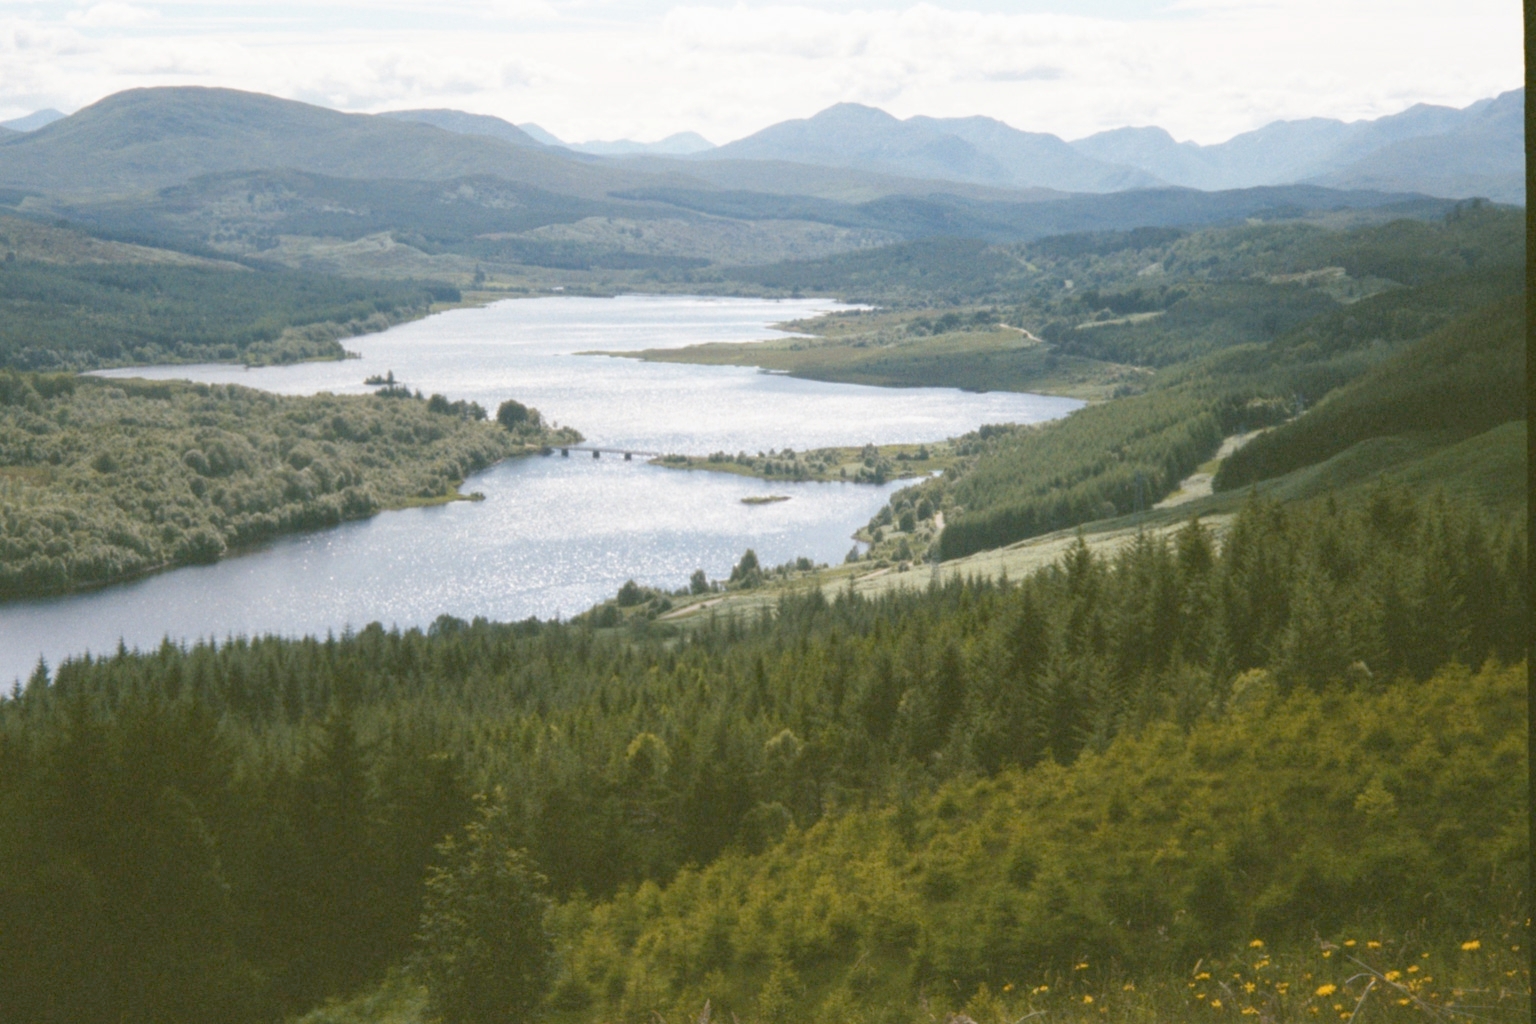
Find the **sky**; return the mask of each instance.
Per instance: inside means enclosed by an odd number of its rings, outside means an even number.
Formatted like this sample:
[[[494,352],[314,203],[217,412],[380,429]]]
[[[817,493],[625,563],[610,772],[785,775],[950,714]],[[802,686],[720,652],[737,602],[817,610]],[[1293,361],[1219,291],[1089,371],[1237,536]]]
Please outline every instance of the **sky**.
[[[1517,0],[1211,0],[822,0],[708,3],[647,0],[313,0],[301,3],[0,0],[0,121],[49,106],[69,112],[121,89],[162,85],[224,86],[269,93],[351,112],[446,106],[539,125],[567,141],[625,138],[649,141],[690,129],[719,144],[847,100],[880,107],[900,117],[988,115],[1020,128],[1074,138],[1125,125],[1162,125],[1178,139],[1210,144],[1279,119],[1321,116],[1351,120],[1384,116],[1420,102],[1459,106],[1517,87],[1523,82],[1522,11]]]

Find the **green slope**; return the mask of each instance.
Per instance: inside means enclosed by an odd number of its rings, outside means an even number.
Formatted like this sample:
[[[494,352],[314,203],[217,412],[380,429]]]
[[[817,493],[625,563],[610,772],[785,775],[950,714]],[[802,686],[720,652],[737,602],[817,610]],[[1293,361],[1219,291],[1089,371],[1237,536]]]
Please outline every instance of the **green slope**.
[[[1367,439],[1421,431],[1444,430],[1467,436],[1527,415],[1524,295],[1516,295],[1460,319],[1416,343],[1328,397],[1303,416],[1260,437],[1227,459],[1214,479],[1216,490],[1238,487],[1323,461]]]

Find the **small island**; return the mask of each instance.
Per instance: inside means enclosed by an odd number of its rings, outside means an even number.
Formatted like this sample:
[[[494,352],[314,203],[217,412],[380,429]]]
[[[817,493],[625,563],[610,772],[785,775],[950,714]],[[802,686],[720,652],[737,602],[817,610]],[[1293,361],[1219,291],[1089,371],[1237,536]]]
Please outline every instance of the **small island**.
[[[722,451],[703,456],[668,454],[650,460],[652,464],[670,468],[721,472],[767,479],[800,482],[808,481],[883,484],[891,480],[928,476],[952,468],[962,454],[954,441],[917,444],[873,445],[821,448],[797,452],[791,449],[731,453]]]
[[[752,495],[740,498],[741,504],[752,505],[763,505],[787,501],[791,498],[786,495]]]

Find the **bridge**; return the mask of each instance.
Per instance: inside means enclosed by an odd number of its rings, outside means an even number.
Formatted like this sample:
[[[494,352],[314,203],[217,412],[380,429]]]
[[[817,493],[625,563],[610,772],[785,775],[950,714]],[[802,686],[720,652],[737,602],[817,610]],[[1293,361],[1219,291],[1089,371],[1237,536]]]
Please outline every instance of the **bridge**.
[[[561,457],[570,457],[571,452],[590,452],[593,459],[599,458],[604,454],[621,455],[625,461],[631,461],[634,456],[639,456],[649,458],[659,457],[664,453],[642,450],[605,447],[590,445],[569,445],[556,448],[546,448],[543,454],[552,455],[557,449]]]

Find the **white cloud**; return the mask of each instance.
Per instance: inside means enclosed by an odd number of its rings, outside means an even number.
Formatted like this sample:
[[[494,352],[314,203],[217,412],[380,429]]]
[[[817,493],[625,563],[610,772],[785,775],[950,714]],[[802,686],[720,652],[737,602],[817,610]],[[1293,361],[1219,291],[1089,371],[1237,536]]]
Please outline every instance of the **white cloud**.
[[[116,2],[107,2],[91,5],[83,10],[71,11],[66,18],[70,23],[88,28],[119,28],[138,25],[157,20],[160,16],[158,12],[126,3]]]
[[[382,0],[319,0],[303,8],[228,1],[159,9],[117,2],[15,8],[0,20],[0,113],[25,113],[28,104],[72,109],[122,88],[157,84],[228,85],[364,111],[403,104],[452,106],[541,124],[565,138],[661,137],[683,129],[726,140],[846,100],[877,104],[900,116],[987,114],[1023,128],[1074,137],[1125,124],[1161,124],[1177,136],[1210,143],[1281,117],[1376,117],[1421,101],[1460,105],[1517,85],[1523,77],[1521,10],[1508,0],[1458,0],[1458,4],[1369,0],[1176,0],[1136,17],[1061,13],[963,9],[963,5],[828,2],[612,5],[594,0]]]

